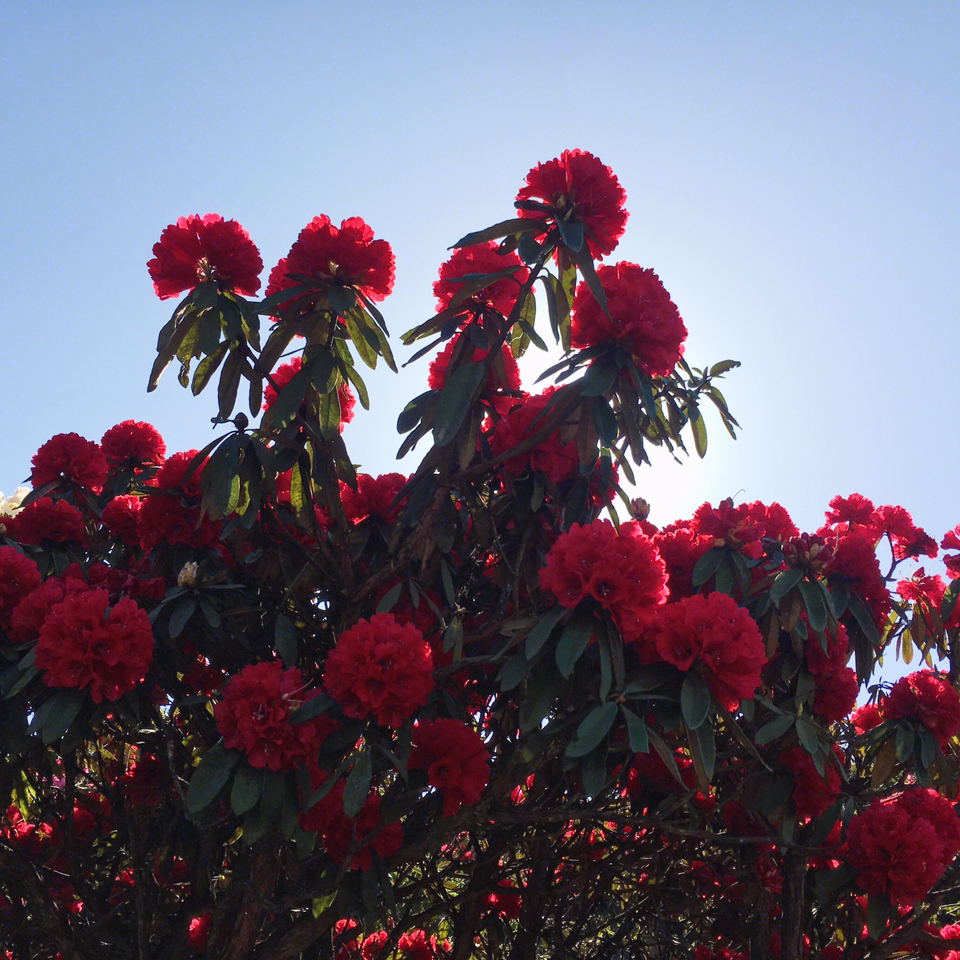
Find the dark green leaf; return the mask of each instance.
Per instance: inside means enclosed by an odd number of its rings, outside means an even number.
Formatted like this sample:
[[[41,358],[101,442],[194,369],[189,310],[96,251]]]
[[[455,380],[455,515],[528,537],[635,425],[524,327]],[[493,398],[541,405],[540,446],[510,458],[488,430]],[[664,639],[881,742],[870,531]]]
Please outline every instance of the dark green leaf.
[[[647,727],[647,735],[651,743],[671,774],[684,791],[689,790],[688,786],[682,778],[678,769],[673,753],[661,737],[651,729]]]
[[[450,373],[438,398],[433,431],[435,443],[439,448],[449,444],[456,436],[486,376],[484,363],[467,363]]]
[[[693,433],[696,452],[701,459],[705,457],[707,450],[707,432],[704,418],[696,407],[690,406],[688,410],[690,426]]]
[[[584,792],[589,798],[598,797],[606,784],[607,779],[606,760],[607,750],[605,744],[601,744],[598,748],[584,758],[581,765],[581,774]]]
[[[582,246],[579,251],[570,251],[573,259],[591,292],[604,313],[610,317],[605,291],[596,273],[592,257],[587,246]]]
[[[867,931],[871,940],[876,941],[882,937],[893,913],[889,899],[885,897],[870,895],[867,899]]]
[[[357,306],[357,297],[353,290],[345,287],[338,287],[336,286],[329,289],[327,293],[327,306],[336,313],[344,317]]]
[[[835,893],[855,880],[857,872],[854,867],[846,863],[842,863],[838,866],[816,872],[814,882],[814,897],[821,906],[826,906],[827,902]]]
[[[693,570],[692,581],[695,588],[699,588],[709,580],[715,573],[726,555],[726,547],[712,547],[698,559]]]
[[[566,756],[573,758],[582,757],[593,751],[607,735],[617,714],[617,703],[609,701],[593,708],[580,723],[574,736],[566,748]]]
[[[555,654],[557,666],[561,674],[565,679],[570,677],[578,660],[586,648],[596,629],[596,622],[590,615],[580,615],[572,619],[565,625],[558,641]]]
[[[525,642],[525,650],[526,658],[532,662],[568,609],[558,605],[543,615],[528,635]]]
[[[960,577],[951,581],[944,594],[941,606],[941,617],[944,622],[948,620],[952,613],[956,605],[957,600],[960,595]]]
[[[778,605],[781,600],[804,578],[804,573],[802,569],[792,568],[777,575],[770,588],[770,597],[773,602]]]
[[[218,368],[228,351],[229,345],[228,341],[224,341],[199,363],[195,371],[191,387],[192,392],[194,396],[198,395],[204,388],[212,375]]]
[[[531,234],[525,233],[520,238],[517,249],[517,253],[525,263],[532,264],[536,262],[541,253],[541,246]]]
[[[222,420],[227,420],[230,416],[235,405],[240,380],[242,375],[244,364],[243,352],[239,349],[233,349],[227,358],[222,370],[218,387],[218,393],[219,415]]]
[[[492,239],[499,239],[512,234],[527,233],[541,233],[546,231],[546,225],[543,221],[532,218],[517,218],[506,220],[479,231],[467,234],[454,244],[453,248],[465,247],[487,242]]]
[[[171,639],[175,639],[179,637],[186,625],[192,617],[197,607],[197,603],[194,597],[188,595],[178,604],[174,606],[170,616],[168,627],[168,634]]]
[[[579,222],[559,219],[558,218],[557,223],[563,243],[570,250],[575,253],[579,252],[582,248],[584,244],[584,231],[583,224]]]
[[[819,584],[803,578],[798,584],[800,592],[803,598],[810,627],[819,634],[823,633],[827,625],[827,610],[825,601]]]
[[[801,718],[797,718],[796,723],[796,729],[799,741],[808,754],[815,759],[819,758],[821,753],[821,748],[816,729],[807,722]]]
[[[591,364],[580,383],[580,392],[582,397],[600,397],[606,394],[612,387],[616,379],[617,371],[616,366],[611,361],[598,359]]]
[[[621,704],[620,709],[626,723],[631,750],[637,753],[647,753],[649,749],[649,741],[646,724],[638,715]]]
[[[502,691],[507,692],[518,686],[530,670],[531,665],[523,653],[519,653],[504,664],[497,676]]]
[[[873,647],[880,646],[880,637],[871,613],[860,598],[854,593],[850,593],[846,606],[856,621],[864,635]]]
[[[593,403],[594,424],[602,444],[608,448],[613,447],[619,436],[619,425],[616,415],[607,400],[599,396]]]
[[[716,377],[730,370],[741,366],[741,362],[732,360],[724,360],[711,365],[706,373],[710,377]]]
[[[909,725],[903,724],[897,725],[895,745],[895,754],[898,762],[904,763],[910,758],[914,751],[915,737],[913,729]]]
[[[327,712],[337,702],[327,694],[321,693],[311,697],[289,715],[289,721],[294,724],[301,723]]]
[[[392,611],[399,599],[404,583],[401,581],[394,585],[379,601],[376,608],[376,613],[387,613]]]
[[[537,669],[529,682],[519,715],[519,724],[521,732],[525,734],[531,733],[540,728],[556,702],[563,685],[563,679],[549,661],[545,661]]]
[[[712,723],[706,722],[690,733],[688,742],[702,791],[706,792],[715,772],[716,756],[716,737],[714,728]]]
[[[417,426],[429,407],[431,402],[437,396],[438,391],[430,390],[420,395],[408,403],[398,417],[397,426],[397,432],[402,434],[408,432]]]
[[[253,768],[246,764],[242,764],[237,769],[231,791],[231,808],[236,816],[241,816],[254,808],[260,800],[264,785],[264,770]]]
[[[285,665],[288,669],[296,665],[298,655],[297,646],[297,632],[294,624],[284,613],[277,614],[275,625],[275,646]]]
[[[241,755],[239,751],[226,749],[221,740],[206,752],[192,776],[185,796],[185,809],[188,816],[194,818],[214,802],[228,780]]]
[[[682,713],[685,724],[691,730],[696,730],[706,722],[712,700],[709,688],[701,674],[695,671],[691,671],[686,674],[682,685],[680,700]]]
[[[763,746],[776,740],[787,733],[793,726],[796,720],[795,716],[787,714],[780,714],[762,726],[756,733],[754,741],[757,746]]]
[[[357,757],[353,767],[345,782],[343,801],[344,814],[352,818],[357,816],[363,808],[369,794],[372,777],[372,752],[368,749],[364,749]]]
[[[221,326],[219,312],[213,309],[209,309],[202,314],[197,326],[197,349],[201,355],[210,355],[216,351],[220,342]]]
[[[44,703],[45,715],[40,731],[43,744],[50,744],[55,742],[65,735],[80,712],[85,702],[85,696],[79,691],[70,689],[57,691],[49,700]]]

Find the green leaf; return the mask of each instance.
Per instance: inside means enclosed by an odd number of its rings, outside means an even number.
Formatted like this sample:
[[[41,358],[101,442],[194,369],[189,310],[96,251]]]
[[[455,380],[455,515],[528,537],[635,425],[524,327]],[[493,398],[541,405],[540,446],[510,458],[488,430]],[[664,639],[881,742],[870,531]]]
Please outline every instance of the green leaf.
[[[598,748],[584,758],[581,765],[581,774],[584,792],[590,798],[596,797],[602,792],[607,780],[606,760],[607,750],[605,744],[601,744]]]
[[[609,701],[593,708],[580,723],[574,736],[566,748],[566,756],[573,758],[583,757],[592,752],[606,736],[612,725],[618,709],[616,702]]]
[[[944,622],[948,620],[954,610],[957,600],[960,595],[960,577],[951,581],[944,594],[941,606],[941,617]]]
[[[573,259],[583,278],[598,304],[606,316],[610,317],[605,291],[596,273],[593,261],[587,246],[582,246],[579,251],[570,251]]]
[[[867,899],[867,931],[871,940],[876,941],[882,937],[889,921],[893,914],[890,902],[887,897],[870,895]]]
[[[590,615],[580,615],[570,620],[564,627],[557,644],[555,656],[557,666],[562,676],[566,679],[570,677],[578,660],[586,648],[596,629],[596,622]]]
[[[327,306],[333,311],[343,317],[344,317],[357,306],[357,297],[354,291],[346,287],[334,286],[327,291]]]
[[[649,741],[646,724],[638,715],[621,704],[620,709],[627,727],[630,746],[634,753],[649,753]]]
[[[360,357],[369,368],[375,369],[378,361],[378,342],[375,334],[358,324],[356,317],[357,311],[352,311],[345,316],[346,327]],[[373,343],[370,342],[372,336]]]
[[[714,377],[719,376],[730,370],[741,366],[741,362],[733,360],[724,360],[711,365],[705,374],[710,377]]]
[[[465,247],[487,242],[492,239],[500,239],[511,234],[546,232],[546,222],[532,218],[515,218],[506,220],[479,231],[471,232],[451,246],[455,248]]]
[[[557,221],[561,237],[564,244],[568,249],[575,253],[579,252],[582,248],[584,244],[584,229],[582,223],[574,221],[562,220]]]
[[[858,595],[851,592],[847,601],[846,607],[853,616],[864,635],[873,647],[880,646],[880,637],[872,615]]]
[[[689,730],[696,730],[706,722],[712,700],[709,688],[704,678],[699,672],[693,671],[687,673],[682,685],[680,698],[681,710],[685,723]]]
[[[529,734],[540,728],[556,702],[563,685],[563,679],[549,661],[545,661],[532,676],[520,709],[519,726],[522,733]]]
[[[895,755],[898,762],[904,763],[910,758],[914,751],[915,739],[914,730],[908,725],[902,724],[897,726],[895,742]]]
[[[693,433],[695,449],[698,455],[701,459],[705,457],[707,450],[707,432],[704,419],[700,412],[696,407],[691,405],[688,409],[690,427]]]
[[[320,693],[307,700],[299,707],[290,714],[289,719],[291,723],[296,724],[307,721],[326,712],[337,703],[329,694]]]
[[[237,770],[232,787],[230,800],[233,813],[240,817],[254,808],[260,800],[263,791],[265,770],[253,768],[246,764],[242,764]]]
[[[276,619],[274,631],[275,646],[283,661],[286,668],[290,668],[296,665],[298,653],[297,648],[297,633],[295,625],[285,614],[279,613]]]
[[[357,816],[363,808],[369,794],[372,777],[372,751],[364,749],[357,757],[353,767],[345,782],[343,801],[344,814],[348,817],[353,818]]]
[[[199,363],[195,371],[191,387],[192,395],[197,396],[204,389],[212,375],[218,368],[229,348],[229,343],[224,341]]]
[[[401,581],[394,585],[380,600],[377,605],[375,613],[387,613],[393,610],[399,599],[404,583]]]
[[[450,373],[438,398],[433,433],[436,446],[443,447],[450,443],[456,436],[486,376],[484,363],[467,363]]]
[[[525,654],[527,659],[532,662],[550,636],[554,629],[567,611],[565,607],[558,605],[546,613],[535,625],[528,635],[525,642]]]
[[[605,397],[597,397],[593,404],[593,410],[594,424],[602,444],[607,447],[613,447],[619,436],[619,424],[615,413]]]
[[[816,729],[802,718],[797,718],[796,723],[796,729],[798,738],[801,744],[808,754],[815,760],[821,757],[821,748],[819,739]]]
[[[219,313],[213,309],[209,309],[202,314],[197,326],[197,347],[200,354],[205,355],[213,354],[217,349],[220,343],[221,325]]]
[[[586,374],[580,382],[580,392],[582,397],[600,397],[604,395],[613,387],[617,374],[617,369],[614,363],[608,360],[597,359],[589,367]]]
[[[726,555],[726,548],[721,546],[711,548],[696,561],[692,576],[692,581],[695,588],[699,588],[709,580],[716,572]]]
[[[187,596],[178,604],[173,607],[168,624],[168,634],[171,639],[175,639],[179,637],[186,625],[192,617],[197,607],[197,603],[195,598],[191,596]]]
[[[505,663],[498,673],[497,678],[499,682],[501,691],[507,692],[517,687],[530,671],[531,665],[522,652],[516,655]]]
[[[814,880],[814,897],[821,906],[826,906],[829,898],[838,891],[855,880],[857,872],[854,867],[846,863],[841,863],[839,866],[817,871]]]
[[[802,579],[798,584],[806,609],[808,621],[811,628],[820,635],[825,631],[827,624],[827,607],[819,584],[806,579]]]
[[[651,729],[647,728],[647,734],[650,742],[671,774],[684,791],[689,790],[688,786],[682,778],[678,769],[673,753],[661,737]]]
[[[431,403],[439,393],[435,390],[429,390],[409,402],[400,413],[397,423],[397,433],[404,434],[415,428],[427,411]]]
[[[218,387],[219,416],[223,420],[229,419],[235,405],[240,381],[245,366],[243,352],[239,349],[234,349],[230,353],[223,366]]]
[[[770,590],[770,597],[773,602],[779,606],[779,602],[804,578],[804,573],[802,569],[792,568],[777,575],[772,584]]]
[[[517,248],[517,253],[524,262],[528,264],[532,264],[536,262],[542,251],[541,245],[538,242],[531,234],[527,233],[521,236]]]
[[[796,720],[795,716],[788,714],[780,714],[762,726],[755,734],[754,743],[758,746],[763,746],[776,740],[787,733],[793,726]]]
[[[716,740],[715,731],[712,723],[706,722],[690,733],[688,741],[691,754],[700,784],[701,790],[706,792],[715,772],[716,756]]]
[[[41,738],[44,744],[51,744],[62,738],[69,730],[72,724],[80,712],[85,702],[85,696],[79,691],[70,689],[58,691],[43,705],[46,709],[46,714],[41,729]]]
[[[239,751],[227,749],[221,740],[206,752],[192,776],[185,796],[185,811],[190,819],[196,819],[200,813],[213,803],[227,782],[241,755]]]

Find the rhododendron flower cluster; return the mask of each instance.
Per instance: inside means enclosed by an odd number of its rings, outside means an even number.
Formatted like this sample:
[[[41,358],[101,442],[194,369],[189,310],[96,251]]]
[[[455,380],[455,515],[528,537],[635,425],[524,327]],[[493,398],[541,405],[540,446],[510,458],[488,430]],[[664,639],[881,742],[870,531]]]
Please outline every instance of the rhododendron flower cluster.
[[[699,665],[714,697],[728,710],[736,709],[741,699],[751,699],[760,681],[760,672],[766,660],[763,638],[756,623],[746,609],[742,608],[728,595],[714,592],[706,595],[696,595],[665,606],[658,613],[654,627],[654,639],[657,652],[662,659],[684,671]]]
[[[341,496],[346,516],[354,523],[359,523],[367,519],[373,518],[385,523],[393,523],[404,505],[403,499],[397,501],[398,495],[407,482],[407,477],[398,473],[383,474],[376,477],[361,473],[357,477],[357,490],[345,484],[341,485]]]
[[[650,377],[667,376],[673,371],[683,353],[683,343],[688,333],[677,309],[656,273],[630,262],[621,262],[613,266],[603,266],[598,269],[597,275],[606,292],[608,312],[604,311],[585,282],[581,284],[574,299],[571,329],[571,344],[577,348],[587,348],[609,343],[622,347],[629,355],[638,368]]]
[[[133,600],[123,599],[111,607],[108,592],[103,589],[91,589],[66,596],[52,608],[44,620],[36,647],[35,661],[47,686],[86,689],[96,704],[104,700],[115,701],[142,681],[153,656],[154,636],[148,615]]]
[[[123,467],[140,472],[144,467],[162,464],[166,451],[166,445],[158,431],[150,423],[127,420],[115,425],[107,430],[102,437],[100,447],[112,471]]]
[[[35,561],[11,546],[0,546],[0,628],[8,628],[11,613],[19,603],[42,583],[42,577]]]
[[[275,770],[290,770],[309,756],[315,756],[326,734],[330,732],[332,722],[326,718],[316,718],[299,723],[292,723],[289,716],[309,698],[304,692],[307,685],[298,668],[285,669],[279,660],[248,665],[227,684],[223,698],[213,709],[218,729],[223,736],[225,746],[242,750],[253,767]]]
[[[558,158],[539,164],[530,170],[516,200],[518,205],[534,201],[547,206],[548,210],[519,207],[519,216],[541,219],[570,221],[583,225],[586,243],[593,257],[601,258],[613,251],[623,233],[628,216],[624,208],[626,194],[612,170],[590,152],[577,149],[564,151]]]
[[[86,488],[95,493],[100,493],[107,476],[107,461],[99,446],[75,433],[56,434],[42,445],[33,458],[32,482],[35,489],[60,480],[65,480]]]
[[[883,702],[882,711],[884,720],[912,719],[922,724],[934,735],[942,750],[946,749],[949,742],[960,730],[960,696],[946,678],[930,670],[922,670],[901,678],[895,682],[888,695]]]
[[[154,258],[147,264],[156,295],[165,300],[206,281],[216,281],[221,287],[248,296],[256,294],[260,286],[259,276],[264,266],[258,250],[243,227],[233,219],[225,221],[220,215],[209,213],[202,217],[195,215],[179,219],[164,230],[159,241],[153,248]]]
[[[540,585],[554,594],[563,606],[575,607],[586,598],[591,598],[603,608],[610,611],[625,642],[635,641],[667,598],[665,566],[653,542],[641,532],[638,523],[622,524],[618,532],[608,520],[599,520],[589,525],[573,524],[568,532],[561,534],[547,555],[545,565],[540,574]]]
[[[324,687],[339,702],[346,716],[358,718],[373,715],[378,724],[398,727],[419,707],[424,705],[434,686],[432,652],[419,630],[411,624],[401,625],[390,613],[374,614],[369,620],[359,620],[356,625],[342,634],[325,661]]]
[[[895,902],[906,905],[924,898],[960,851],[960,821],[952,804],[935,790],[916,787],[890,798],[877,800],[851,821],[848,832],[847,861],[858,870],[857,881],[863,891],[872,895],[889,895]]]
[[[29,503],[13,517],[3,520],[8,536],[20,543],[40,545],[46,542],[57,543],[73,542],[82,544],[87,542],[87,533],[83,515],[79,508],[63,499],[55,500],[48,496],[40,498]]]
[[[408,764],[411,769],[426,769],[429,784],[439,790],[443,797],[443,816],[451,816],[463,806],[478,803],[489,779],[489,753],[478,733],[459,720],[442,718],[437,720],[418,722],[414,727],[412,736],[413,748]]]
[[[304,227],[289,253],[271,271],[266,292],[268,296],[300,285],[304,280],[327,289],[337,286],[351,287],[372,301],[381,301],[392,291],[394,281],[395,261],[390,245],[384,240],[375,240],[373,231],[360,217],[346,218],[338,229],[325,214],[316,217]]]

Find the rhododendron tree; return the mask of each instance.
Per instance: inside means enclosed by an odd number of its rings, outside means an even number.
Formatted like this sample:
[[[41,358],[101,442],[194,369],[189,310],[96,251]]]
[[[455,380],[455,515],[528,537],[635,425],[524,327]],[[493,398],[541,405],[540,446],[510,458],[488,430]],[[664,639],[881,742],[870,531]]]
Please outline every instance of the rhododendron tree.
[[[32,487],[0,502],[0,951],[2,959],[261,960],[547,960],[594,957],[645,960],[949,957],[960,954],[960,819],[957,814],[960,717],[960,526],[936,541],[899,505],[876,505],[858,492],[832,499],[819,530],[800,531],[782,504],[725,500],[657,529],[642,498],[650,447],[706,455],[708,406],[732,435],[737,427],[717,382],[736,362],[690,366],[684,321],[653,265],[609,263],[627,223],[626,194],[614,172],[590,152],[573,149],[533,167],[518,188],[513,215],[457,240],[434,285],[438,312],[399,337],[424,368],[425,389],[398,412],[400,468],[377,476],[348,452],[354,405],[371,405],[362,369],[397,368],[381,304],[394,287],[393,249],[362,218],[313,217],[262,285],[262,255],[241,225],[213,214],[185,216],[162,231],[147,269],[160,299],[186,294],[160,333],[148,389],[176,359],[181,384],[199,395],[216,379],[218,435],[202,449],[171,452],[150,424],[124,419],[96,441],[68,431],[50,438],[23,469]],[[517,357],[554,342],[561,354],[538,383],[522,383]],[[914,665],[892,684],[876,670],[881,657]],[[947,575],[931,572],[941,548]]]

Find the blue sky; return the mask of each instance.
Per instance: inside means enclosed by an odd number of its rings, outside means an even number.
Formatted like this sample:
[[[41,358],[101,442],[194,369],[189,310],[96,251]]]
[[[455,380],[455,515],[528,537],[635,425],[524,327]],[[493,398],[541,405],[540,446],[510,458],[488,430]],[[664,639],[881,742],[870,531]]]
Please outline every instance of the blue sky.
[[[724,389],[744,432],[735,444],[712,418],[710,451],[704,463],[660,464],[637,478],[662,524],[726,496],[783,502],[801,528],[814,529],[832,495],[859,491],[881,503],[902,503],[935,538],[960,521],[955,408],[958,344],[958,76],[960,8],[956,3],[638,3],[496,2],[426,5],[380,2],[250,4],[211,2],[5,4],[5,52],[0,62],[0,320],[3,336],[0,490],[8,493],[29,474],[31,456],[52,434],[73,430],[93,440],[123,418],[149,420],[164,434],[170,451],[201,446],[210,439],[214,396],[191,397],[168,370],[155,394],[144,392],[158,331],[175,303],[156,301],[144,266],[162,229],[179,216],[214,211],[245,224],[270,269],[313,215],[362,216],[397,253],[397,288],[382,307],[395,334],[431,315],[433,280],[450,244],[466,232],[507,217],[528,168],[575,146],[592,151],[613,168],[627,191],[630,221],[614,257],[657,269],[690,328],[686,357],[696,366],[730,357],[743,361]],[[372,375],[373,414],[356,420],[344,435],[354,457],[369,473],[414,469],[413,459],[394,465],[396,412],[424,387],[426,360],[400,375]]]

